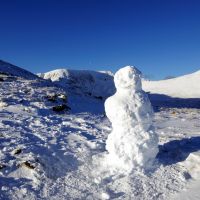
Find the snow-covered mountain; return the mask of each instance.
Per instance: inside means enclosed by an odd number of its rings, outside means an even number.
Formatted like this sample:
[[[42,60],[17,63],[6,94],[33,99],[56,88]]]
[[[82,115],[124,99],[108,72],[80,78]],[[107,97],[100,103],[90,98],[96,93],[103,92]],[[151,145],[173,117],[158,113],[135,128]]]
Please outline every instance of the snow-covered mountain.
[[[143,88],[146,92],[150,92],[152,94],[160,94],[172,97],[181,98],[200,98],[200,71],[197,71],[197,72],[182,76],[175,78],[165,80],[155,81],[143,81]]]
[[[61,86],[74,93],[87,95],[102,99],[104,99],[112,95],[115,91],[115,87],[113,81],[113,76],[111,72],[107,72],[103,71],[101,72],[85,70],[76,70],[62,69],[59,69],[45,73],[38,74],[38,76],[45,79],[49,79],[53,82],[56,83]]]
[[[109,72],[100,72],[84,70],[77,70],[60,69],[41,74],[37,74],[41,77],[45,79],[49,79],[54,82],[62,86],[67,89],[79,94],[84,94],[96,97],[103,97],[104,99],[114,94],[115,88],[113,81],[113,74]],[[142,84],[143,90],[151,94],[158,95],[159,100],[169,100],[168,97],[173,98],[182,98],[186,99],[191,98],[200,98],[200,84],[198,84],[200,81],[200,71],[190,74],[165,80],[156,81],[142,80]],[[155,97],[153,95],[153,100]]]
[[[38,79],[38,77],[34,74],[26,70],[11,64],[4,61],[0,60],[0,73],[4,73],[10,75],[23,78],[32,80],[34,79]]]

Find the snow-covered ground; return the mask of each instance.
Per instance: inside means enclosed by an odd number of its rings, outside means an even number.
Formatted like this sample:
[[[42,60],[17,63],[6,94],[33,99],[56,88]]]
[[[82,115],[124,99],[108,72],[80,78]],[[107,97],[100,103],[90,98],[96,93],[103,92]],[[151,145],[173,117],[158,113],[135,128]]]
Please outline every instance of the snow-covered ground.
[[[71,90],[66,90],[58,85],[45,80],[35,78],[29,79],[27,73],[23,71],[23,75],[14,77],[10,76],[4,74],[0,75],[0,199],[96,199],[134,199],[138,200],[163,199],[199,199],[200,173],[200,116],[200,110],[196,108],[182,108],[178,105],[173,104],[173,107],[154,102],[155,116],[153,123],[155,130],[159,137],[159,151],[156,164],[151,170],[145,171],[134,171],[129,175],[110,175],[107,171],[108,169],[101,162],[101,158],[107,153],[105,148],[106,140],[111,131],[111,124],[105,115],[104,106],[104,102],[102,98],[96,98],[92,95],[83,95]],[[55,111],[55,107],[57,108],[62,105],[70,106],[71,110],[64,106],[64,111]],[[4,73],[9,68],[2,67]],[[194,105],[198,104],[195,100]]]

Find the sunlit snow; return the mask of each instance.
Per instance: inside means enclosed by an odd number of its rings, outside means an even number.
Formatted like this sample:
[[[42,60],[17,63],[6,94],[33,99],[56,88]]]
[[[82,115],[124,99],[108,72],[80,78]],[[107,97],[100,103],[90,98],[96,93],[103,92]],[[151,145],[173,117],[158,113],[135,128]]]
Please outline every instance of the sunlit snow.
[[[161,82],[146,82],[143,89],[148,92],[149,98],[155,113],[154,117],[146,94],[141,89],[137,70],[133,68],[134,73],[121,73],[115,75],[116,92],[112,73],[85,71],[68,71],[70,75],[59,78],[59,72],[56,80],[52,79],[50,74],[47,81],[25,70],[0,60],[0,199],[20,200],[25,199],[53,199],[57,200],[76,199],[123,199],[146,200],[186,199],[195,200],[199,199],[200,172],[199,168],[200,158],[200,105],[200,100],[198,87],[199,73]],[[113,163],[112,156],[108,160],[108,155],[113,152],[119,161],[118,169],[121,169],[121,162],[130,173],[114,173],[111,167]],[[146,160],[153,158],[158,150],[153,167],[145,170],[139,170],[146,166]],[[106,115],[104,105],[105,99],[110,96],[106,103],[115,97],[117,98],[106,104]],[[119,87],[131,85],[130,91]],[[142,144],[147,144],[147,151],[143,149]],[[111,150],[112,144],[116,145],[115,150]],[[128,140],[122,136],[129,136]],[[115,109],[113,104],[117,101]],[[109,139],[114,132],[113,138]],[[132,82],[133,74],[135,78]],[[138,170],[136,165],[140,166]]]

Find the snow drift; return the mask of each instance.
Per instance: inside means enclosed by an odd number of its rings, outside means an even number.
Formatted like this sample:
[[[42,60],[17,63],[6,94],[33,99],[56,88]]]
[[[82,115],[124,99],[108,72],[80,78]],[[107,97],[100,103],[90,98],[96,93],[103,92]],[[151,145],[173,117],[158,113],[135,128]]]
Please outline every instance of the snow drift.
[[[108,96],[112,95],[115,91],[115,89],[113,81],[113,77],[111,72],[101,72],[85,70],[76,70],[62,69],[58,69],[56,70],[41,74],[38,74],[39,77],[41,77],[45,79],[49,79],[53,82],[65,88],[74,93],[87,95],[101,99],[107,98]]]

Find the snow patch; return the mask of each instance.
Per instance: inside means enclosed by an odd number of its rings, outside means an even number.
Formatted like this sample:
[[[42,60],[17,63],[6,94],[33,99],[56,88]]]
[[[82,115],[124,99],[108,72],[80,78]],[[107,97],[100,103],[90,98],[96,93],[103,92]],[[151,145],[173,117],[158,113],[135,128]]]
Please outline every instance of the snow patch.
[[[9,105],[5,102],[0,102],[0,108],[3,108],[8,106]]]
[[[103,192],[102,194],[102,198],[103,200],[107,200],[111,198],[110,197],[107,193]]]
[[[8,173],[8,177],[12,177],[18,179],[23,178],[32,180],[34,182],[34,186],[37,186],[39,183],[39,181],[37,177],[38,176],[36,171],[32,169],[30,169],[22,165],[23,166],[21,166],[14,171],[9,174]]]
[[[184,166],[185,166],[193,179],[200,179],[200,155],[196,155],[195,153],[191,153],[185,161],[180,164]]]

